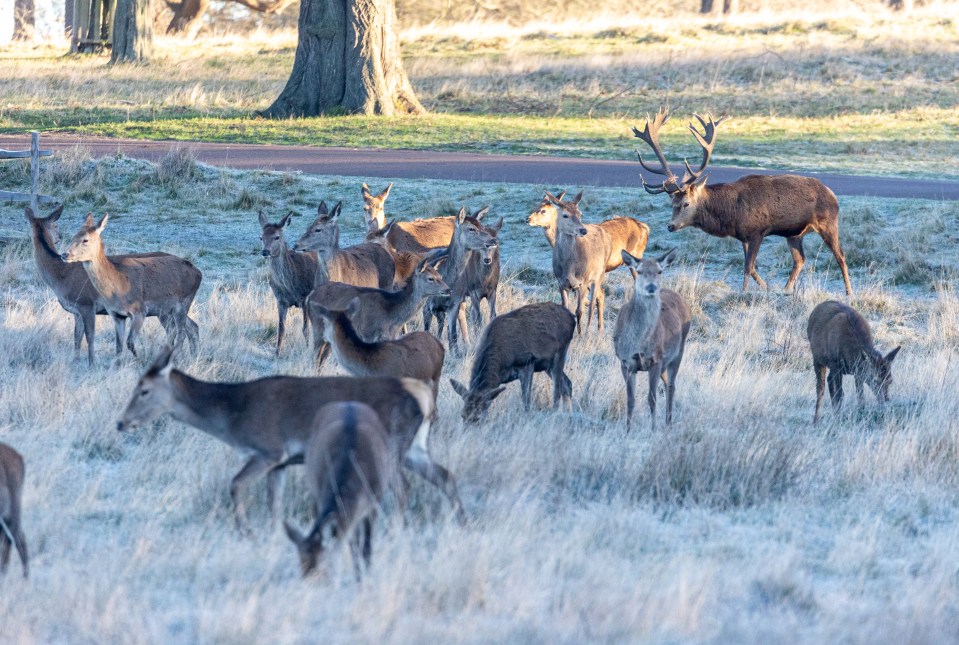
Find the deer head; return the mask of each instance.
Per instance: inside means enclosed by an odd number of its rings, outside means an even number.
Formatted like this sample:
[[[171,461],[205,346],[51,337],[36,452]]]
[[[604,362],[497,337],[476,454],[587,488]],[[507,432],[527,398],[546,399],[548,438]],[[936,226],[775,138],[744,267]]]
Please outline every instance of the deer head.
[[[451,384],[455,392],[463,398],[464,402],[464,407],[462,413],[463,420],[468,423],[477,423],[486,414],[493,400],[503,392],[506,388],[502,385],[485,391],[474,391],[467,388],[461,383],[454,379],[450,379]]]
[[[569,201],[562,201],[561,197],[566,194],[562,192],[560,197],[556,197],[547,191],[546,198],[557,210],[557,234],[563,234],[581,238],[587,234],[587,230],[582,222],[582,214],[578,206],[583,196],[582,191]]]
[[[321,254],[327,253],[339,247],[339,233],[338,218],[341,212],[342,202],[338,202],[330,212],[324,200],[320,202],[318,209],[318,216],[294,245],[294,250],[298,252],[311,251],[316,251]]]
[[[101,234],[108,222],[109,217],[106,213],[98,223],[94,223],[92,214],[88,214],[84,224],[79,231],[71,240],[61,257],[65,262],[79,262],[90,261],[96,258],[98,254],[103,253],[103,245]]]
[[[462,207],[454,220],[454,232],[453,239],[455,244],[463,251],[474,251],[483,255],[484,264],[490,265],[493,261],[493,252],[497,247],[498,243],[494,235],[489,232],[479,221],[489,212],[489,206],[482,208],[470,217],[465,206]]]
[[[323,551],[322,536],[322,532],[318,525],[307,535],[303,535],[300,531],[287,522],[284,522],[284,528],[288,537],[296,547],[298,553],[302,575],[306,577],[310,576],[316,568]]]
[[[889,401],[889,389],[892,383],[891,365],[902,347],[898,346],[884,356],[877,352],[863,351],[860,363],[860,369],[864,378],[875,394],[880,404]]]
[[[173,353],[173,348],[168,346],[161,352],[147,371],[140,379],[134,389],[132,397],[117,424],[117,430],[123,432],[151,422],[166,412],[170,411],[174,404],[173,388],[170,379],[173,366],[171,361]]]
[[[557,218],[557,207],[553,205],[548,196],[544,196],[537,208],[532,211],[527,218],[527,222],[529,226],[547,228],[555,225]],[[565,190],[558,194],[555,198],[561,201],[566,195]]]
[[[277,223],[269,223],[262,209],[258,216],[261,229],[261,238],[262,246],[261,255],[264,257],[279,257],[288,247],[284,235],[284,229],[289,223],[294,213],[291,211]]]
[[[36,226],[52,247],[58,246],[61,240],[57,223],[63,212],[64,205],[60,204],[57,208],[45,217],[37,217],[30,207],[25,207],[24,213],[27,220],[32,226]]]
[[[364,217],[368,231],[383,228],[386,222],[384,205],[387,198],[393,185],[392,181],[383,192],[377,195],[373,195],[366,183],[362,184],[361,190],[364,203]]]
[[[644,297],[656,297],[659,293],[663,270],[672,265],[676,256],[676,250],[672,249],[657,259],[637,258],[624,250],[621,252],[624,265],[634,270],[634,295]]]

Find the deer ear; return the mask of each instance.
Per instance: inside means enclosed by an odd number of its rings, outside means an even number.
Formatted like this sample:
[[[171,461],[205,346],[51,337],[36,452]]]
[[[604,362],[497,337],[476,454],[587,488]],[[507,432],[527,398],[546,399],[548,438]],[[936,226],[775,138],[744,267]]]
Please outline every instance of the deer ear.
[[[325,200],[321,200],[317,211],[319,215],[328,215],[329,211]]]
[[[371,193],[367,184],[365,183],[364,182],[361,186],[361,192],[364,199],[371,197],[372,197],[372,193]]]
[[[473,217],[479,221],[480,221],[489,213],[490,207],[488,204],[474,214]]]
[[[497,223],[491,226],[488,226],[487,229],[494,237],[498,235],[503,226],[505,222],[505,217],[501,216]]]
[[[666,268],[672,265],[675,259],[677,254],[677,249],[673,248],[656,260],[662,266],[660,267]]]
[[[451,378],[450,382],[455,392],[464,399],[466,399],[468,395],[468,389],[462,384],[456,380]]]
[[[580,191],[571,201],[573,202],[571,203],[578,205],[582,199],[584,194],[584,191]]]
[[[47,216],[47,218],[54,222],[58,221],[62,214],[64,208],[64,204],[59,204],[56,209]]]
[[[396,218],[394,217],[387,222],[381,230],[384,232],[384,235],[387,235],[396,223]]]
[[[261,228],[268,226],[268,221],[263,210],[261,209],[258,214],[258,220]]]
[[[884,357],[887,363],[892,363],[901,349],[901,346],[898,346],[892,350]]]
[[[340,200],[333,208],[331,214],[331,218],[334,219],[338,218],[341,212],[342,207],[342,203]]]
[[[393,185],[392,181],[383,192],[378,195],[378,197],[381,201],[386,199],[388,196],[390,192]]]
[[[98,235],[102,233],[106,226],[109,220],[109,214],[104,214],[100,221],[96,225],[96,231]]]
[[[164,378],[168,378],[172,370],[172,357],[174,349],[171,345],[167,345],[160,352],[147,372],[152,373],[160,376]]]
[[[84,224],[85,227],[93,228],[94,226],[94,222],[93,215],[92,213],[88,213],[85,219]]]
[[[27,221],[32,223],[32,222],[37,219],[32,209],[28,206],[24,208],[24,213]]]
[[[293,211],[290,211],[279,223],[280,228],[285,228],[289,223],[294,213]]]
[[[637,258],[624,249],[621,252],[621,256],[624,264],[628,267],[634,267],[641,261]]]
[[[558,194],[557,199],[561,200],[566,196],[567,192],[566,190],[563,190]]]
[[[706,181],[709,173],[704,173],[701,175],[690,184],[698,189],[700,189],[705,186]]]
[[[467,211],[464,205],[457,214],[456,217],[456,224],[462,224],[465,220],[468,215]]]
[[[299,548],[304,543],[306,539],[300,531],[291,525],[288,521],[284,521],[284,527],[287,537]]]
[[[356,297],[351,300],[346,309],[345,312],[348,317],[352,319],[359,313],[361,304],[359,297]]]
[[[545,197],[548,201],[554,205],[559,206],[562,204],[562,198],[565,194],[564,190],[560,195],[560,197],[556,197],[549,192],[550,191],[545,191]]]
[[[483,395],[486,400],[491,401],[499,396],[507,388],[504,386],[500,386],[488,391]]]

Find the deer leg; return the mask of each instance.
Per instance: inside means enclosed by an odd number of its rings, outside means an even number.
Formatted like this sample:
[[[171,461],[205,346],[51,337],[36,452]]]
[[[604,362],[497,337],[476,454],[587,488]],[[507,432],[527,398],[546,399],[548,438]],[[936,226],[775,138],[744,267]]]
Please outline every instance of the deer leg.
[[[529,412],[531,405],[531,389],[534,371],[534,366],[532,362],[530,362],[521,369],[519,374],[519,378],[521,385],[522,398],[525,411]]]
[[[81,320],[83,327],[83,332],[86,338],[88,354],[88,363],[93,366],[94,362],[95,329],[96,323],[96,309],[93,307],[81,313]],[[78,344],[77,349],[80,349]]]
[[[496,317],[496,302],[497,292],[495,289],[492,293],[488,294],[487,299],[488,304],[490,321]]]
[[[270,460],[260,455],[255,455],[249,459],[242,469],[235,475],[230,485],[230,495],[233,503],[237,530],[243,533],[249,533],[249,524],[245,504],[242,499],[242,495],[249,481],[263,474],[275,464],[275,460]]]
[[[679,367],[679,361],[666,365],[666,369],[662,376],[662,379],[666,386],[666,425],[669,426],[672,424],[672,413],[675,390],[675,382]]]
[[[188,339],[190,343],[190,348],[192,354],[197,354],[199,347],[199,325],[187,315],[184,315],[184,322]]]
[[[459,321],[459,325],[461,329],[464,344],[469,344],[471,339],[467,322],[466,304],[465,300],[460,306],[457,316]]]
[[[788,279],[784,289],[787,293],[793,291],[796,282],[805,263],[805,257],[803,247],[803,240],[801,236],[795,236],[786,239],[791,252],[794,264],[793,268]]]
[[[5,573],[9,565],[11,549],[12,544],[5,531],[0,527],[0,575]],[[3,521],[1,517],[0,521]]]
[[[457,520],[460,524],[465,524],[467,518],[457,491],[455,480],[448,470],[434,461],[429,453],[415,442],[406,453],[404,457],[404,466],[435,486],[444,493],[451,505]]]
[[[366,566],[369,567],[372,553],[372,540],[373,524],[375,516],[375,509],[362,521],[363,542],[362,547],[362,557]]]
[[[856,373],[854,377],[855,381],[855,386],[857,394],[857,402],[860,407],[864,404],[864,380],[861,374]]]
[[[302,333],[304,338],[308,343],[309,339],[309,318],[306,312],[305,303],[300,305],[301,310],[303,314],[302,327]]]
[[[475,294],[471,294],[470,299],[470,320],[474,326],[478,328],[482,325],[481,298]]]
[[[761,289],[765,289],[767,286],[765,282],[759,274],[756,268],[756,260],[763,238],[759,237],[743,243],[745,254],[745,261],[744,284],[743,290],[745,293],[748,289],[748,282],[749,276],[753,278]]]
[[[604,328],[605,293],[603,287],[601,279],[595,286],[597,307],[598,327],[599,332],[602,333]]]
[[[813,423],[814,425],[818,423],[820,416],[821,408],[826,386],[826,377],[827,367],[824,365],[816,363],[813,367],[816,379],[816,403]]]
[[[843,400],[842,375],[841,371],[837,369],[831,369],[828,375],[827,380],[829,388],[831,400],[833,408],[837,410],[841,408]]]
[[[145,319],[143,314],[139,312],[135,312],[131,317],[129,335],[128,333],[126,345],[130,352],[136,357],[137,355],[135,348],[135,341]]]
[[[576,315],[577,331],[580,336],[583,332],[582,320],[586,299],[586,291],[583,285],[580,285],[576,290],[577,299],[576,306]]]
[[[621,370],[625,383],[627,398],[627,407],[626,426],[627,434],[630,430],[635,403],[635,372],[628,367],[625,361],[621,361]]]
[[[21,529],[18,525],[17,528],[13,535],[16,547],[21,563],[23,571],[23,576],[25,579],[29,577],[29,565],[28,550],[25,538]]]
[[[285,323],[288,307],[278,301],[277,303],[278,313],[278,319],[277,342],[275,353],[279,357],[281,344],[285,333]]]
[[[126,320],[124,317],[111,314],[115,325],[116,354],[121,356],[123,349],[123,341],[126,336]]]
[[[821,237],[823,241],[832,252],[841,270],[846,290],[847,295],[851,296],[853,292],[851,286],[846,260],[839,241],[837,228],[832,227],[819,231]]]
[[[554,357],[550,373],[553,383],[553,408],[555,409],[561,400],[566,400],[570,412],[572,408],[571,395],[572,391],[571,384],[568,377],[564,371],[566,356],[566,348],[562,348]]]
[[[276,519],[280,514],[282,510],[282,500],[286,474],[285,469],[275,469],[269,471],[267,475],[268,492],[268,505],[271,517],[271,524],[275,525]]]
[[[561,297],[561,301],[564,308],[569,309],[569,302],[568,291],[564,286],[559,286],[559,290]]]
[[[648,394],[647,399],[651,416],[651,430],[655,432],[656,426],[656,410],[658,382],[662,376],[662,364],[655,364],[650,367],[648,374]]]
[[[81,314],[78,312],[72,314],[74,319],[74,345],[76,354],[80,351],[84,330],[84,322]]]

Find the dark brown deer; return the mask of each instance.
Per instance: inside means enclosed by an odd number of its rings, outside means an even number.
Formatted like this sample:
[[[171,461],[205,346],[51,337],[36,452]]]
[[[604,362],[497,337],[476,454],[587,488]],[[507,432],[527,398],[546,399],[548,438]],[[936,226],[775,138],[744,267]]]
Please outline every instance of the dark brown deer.
[[[261,227],[262,256],[269,258],[270,264],[270,275],[269,284],[276,300],[278,313],[278,326],[276,352],[278,356],[284,335],[287,310],[292,307],[299,308],[303,315],[302,329],[304,337],[308,339],[309,319],[307,315],[305,303],[309,293],[313,290],[316,277],[318,258],[315,252],[297,253],[289,248],[284,233],[293,215],[292,210],[277,223],[269,223],[264,212],[259,211],[259,223]]]
[[[496,317],[489,323],[477,350],[472,369],[469,388],[451,378],[452,387],[464,400],[463,419],[470,423],[479,421],[485,414],[493,400],[505,390],[505,384],[520,379],[524,407],[528,411],[531,405],[531,387],[534,372],[546,371],[551,376],[553,383],[553,406],[557,407],[562,399],[571,408],[572,384],[564,370],[568,347],[575,329],[575,319],[566,308],[554,303],[534,303]]]
[[[838,202],[834,194],[817,179],[795,175],[747,175],[732,183],[707,186],[705,173],[714,147],[716,129],[727,117],[715,120],[708,114],[704,117],[694,115],[704,129],[701,134],[691,123],[688,127],[703,150],[702,162],[695,172],[686,162],[682,179],[677,178],[670,169],[658,142],[658,131],[669,118],[668,109],[661,109],[651,121],[648,117],[643,131],[633,128],[634,134],[650,146],[658,159],[660,167],[648,166],[640,156],[639,161],[647,171],[667,177],[661,185],[651,186],[643,179],[644,187],[649,194],[667,193],[672,199],[672,214],[668,229],[672,233],[690,225],[716,237],[733,237],[741,242],[745,256],[743,290],[747,290],[751,276],[762,289],[767,287],[756,268],[756,258],[764,238],[771,235],[785,237],[795,263],[784,290],[792,291],[805,262],[802,237],[809,231],[817,232],[833,254],[841,270],[847,294],[852,294],[846,261],[839,241]]]
[[[4,574],[9,566],[11,548],[15,546],[21,561],[24,579],[29,577],[29,564],[28,549],[21,525],[22,491],[24,481],[25,469],[23,458],[18,452],[8,445],[0,442],[0,574]]]
[[[870,328],[865,319],[854,309],[838,301],[827,301],[818,305],[810,315],[807,326],[807,334],[813,357],[813,366],[816,377],[816,404],[814,416],[814,424],[819,421],[822,402],[827,380],[833,409],[840,409],[843,399],[842,377],[847,374],[854,375],[859,404],[863,402],[863,383],[869,385],[881,405],[889,399],[889,388],[892,382],[891,366],[901,347],[897,347],[884,356],[875,349]]]
[[[389,233],[390,242],[397,251],[422,254],[434,249],[448,247],[454,231],[454,217],[447,216],[425,219],[418,219],[408,222],[399,222]],[[392,183],[380,194],[373,196],[365,182],[362,186],[362,194],[364,201],[364,216],[368,230],[381,229],[387,224],[384,205],[392,187]]]
[[[252,479],[267,473],[269,504],[274,518],[282,498],[283,470],[273,470],[280,463],[302,455],[312,432],[312,424],[318,410],[330,402],[355,401],[365,403],[375,410],[390,435],[394,459],[436,486],[446,495],[459,519],[465,518],[453,478],[448,471],[433,460],[428,444],[435,403],[430,386],[416,379],[333,377],[308,378],[287,376],[276,376],[236,383],[201,381],[172,368],[172,348],[166,348],[136,385],[131,398],[117,425],[118,431],[125,431],[150,422],[168,412],[174,419],[193,426],[228,444],[250,458],[230,483],[230,494],[234,503],[237,525],[244,532],[249,523],[241,493]]]
[[[126,336],[126,347],[136,357],[135,340],[146,317],[153,316],[170,319],[174,323],[167,328],[168,342],[177,347],[184,337],[188,338],[193,352],[197,351],[199,340],[199,328],[188,314],[202,279],[202,273],[187,260],[168,254],[134,257],[107,257],[101,235],[108,221],[108,214],[95,224],[92,215],[88,215],[84,225],[73,238],[61,257],[65,262],[81,262],[98,295],[98,300],[109,313],[115,324],[117,337],[121,339]],[[129,335],[126,335],[126,321],[130,320]]]
[[[619,312],[614,337],[614,350],[620,361],[627,394],[627,433],[631,427],[635,401],[635,378],[638,371],[648,372],[648,404],[650,409],[652,430],[656,427],[657,384],[661,378],[666,386],[666,425],[671,424],[677,374],[680,366],[691,321],[691,312],[682,297],[674,291],[660,287],[662,271],[671,265],[675,256],[675,249],[658,258],[635,258],[623,251],[624,266],[633,269],[634,285],[631,295]]]
[[[304,459],[307,484],[311,494],[315,516],[314,524],[305,536],[289,523],[284,524],[287,535],[297,548],[302,574],[305,578],[316,571],[324,552],[323,535],[325,527],[333,526],[338,547],[350,544],[356,570],[359,573],[359,553],[368,567],[372,550],[372,531],[378,508],[385,492],[391,488],[400,489],[398,466],[391,455],[387,433],[375,411],[367,405],[359,402],[338,402],[324,405],[317,413],[305,450]]]

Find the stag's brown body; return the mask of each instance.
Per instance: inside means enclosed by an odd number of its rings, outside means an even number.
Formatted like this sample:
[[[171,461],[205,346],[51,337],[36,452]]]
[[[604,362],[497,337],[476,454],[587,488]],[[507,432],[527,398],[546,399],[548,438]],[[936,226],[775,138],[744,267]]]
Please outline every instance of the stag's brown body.
[[[389,242],[399,253],[413,253],[421,255],[432,250],[449,246],[455,227],[454,216],[444,216],[396,223],[388,233]],[[373,195],[366,184],[362,184],[365,218],[368,231],[385,228],[387,222],[385,214],[385,202],[392,187],[392,182],[381,194]]]
[[[0,574],[5,573],[9,565],[11,548],[15,547],[20,558],[24,577],[29,577],[29,564],[28,549],[21,525],[22,494],[25,472],[25,466],[22,456],[8,444],[0,443]]]
[[[455,390],[464,400],[463,418],[471,422],[479,420],[485,413],[493,399],[505,389],[503,385],[518,379],[521,383],[522,397],[525,408],[530,409],[532,377],[535,372],[547,371],[553,380],[553,406],[557,406],[562,398],[571,405],[572,385],[564,370],[568,347],[575,330],[575,319],[566,308],[554,303],[534,303],[496,317],[489,323],[479,344],[473,364],[468,388],[456,381],[451,381]]]
[[[285,323],[288,310],[293,307],[300,308],[303,315],[302,329],[304,337],[308,337],[309,320],[306,310],[306,299],[313,289],[316,278],[318,260],[316,252],[297,253],[291,250],[285,239],[284,231],[292,216],[292,212],[288,214],[277,223],[270,223],[262,211],[259,215],[259,222],[261,227],[262,255],[269,258],[270,266],[269,284],[277,303],[278,323],[276,351],[278,355],[285,332]]]
[[[810,343],[816,380],[817,397],[813,423],[818,423],[827,380],[833,407],[838,409],[842,404],[843,396],[842,377],[847,374],[854,375],[859,402],[863,397],[863,384],[868,383],[881,404],[888,399],[888,390],[892,380],[891,365],[899,350],[899,346],[884,356],[875,349],[870,328],[865,319],[852,307],[836,301],[827,301],[818,305],[811,313],[807,325],[807,337]]]

